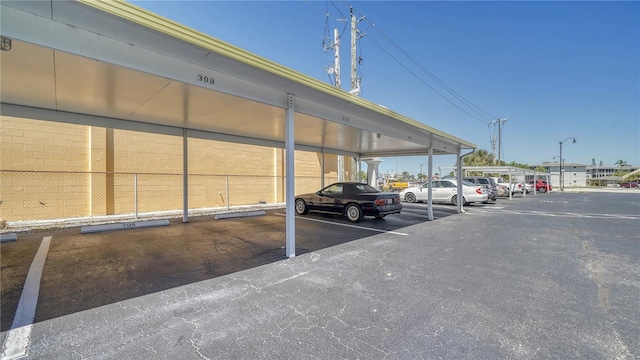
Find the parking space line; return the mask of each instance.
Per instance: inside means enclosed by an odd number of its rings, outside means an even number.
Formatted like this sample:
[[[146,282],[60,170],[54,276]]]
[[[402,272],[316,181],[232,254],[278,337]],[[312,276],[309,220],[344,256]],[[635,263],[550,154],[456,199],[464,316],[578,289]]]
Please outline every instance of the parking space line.
[[[296,219],[299,219],[312,221],[324,223],[341,226],[354,228],[373,231],[376,232],[386,233],[405,236],[407,236],[410,234],[398,232],[380,229],[371,228],[353,225],[347,224],[336,223],[334,222],[304,217],[297,216]],[[277,213],[274,214],[281,216],[286,216],[285,214]]]
[[[30,267],[11,328],[8,333],[0,359],[4,360],[15,359],[27,356],[31,338],[31,333],[39,292],[40,282],[44,265],[49,249],[52,236],[44,237]]]

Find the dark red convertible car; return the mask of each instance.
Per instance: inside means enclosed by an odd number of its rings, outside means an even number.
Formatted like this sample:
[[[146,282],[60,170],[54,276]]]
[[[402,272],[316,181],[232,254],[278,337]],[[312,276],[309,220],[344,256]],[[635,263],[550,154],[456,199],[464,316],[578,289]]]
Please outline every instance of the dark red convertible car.
[[[305,194],[296,196],[295,205],[296,213],[301,216],[311,211],[329,212],[345,215],[349,221],[356,223],[362,220],[364,216],[373,216],[380,219],[389,214],[400,213],[402,208],[400,197],[398,193],[383,193],[369,185],[356,182],[343,182],[330,185],[315,193]]]

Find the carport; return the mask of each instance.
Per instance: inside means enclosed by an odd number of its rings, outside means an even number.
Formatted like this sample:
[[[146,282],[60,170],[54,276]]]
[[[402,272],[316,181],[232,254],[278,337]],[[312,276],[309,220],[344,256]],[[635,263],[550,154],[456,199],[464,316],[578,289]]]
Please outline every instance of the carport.
[[[2,42],[1,61],[1,115],[178,136],[183,137],[183,221],[188,223],[188,193],[187,144],[190,137],[286,149],[286,174],[294,174],[294,150],[350,156],[360,159],[384,156],[429,155],[428,174],[432,177],[432,155],[455,154],[460,158],[464,149],[475,149],[476,145],[445,133],[383,107],[197,31],[124,2],[79,1],[75,2],[45,1],[37,2],[3,1],[1,5]],[[286,256],[295,257],[294,176],[286,176]],[[434,218],[429,201],[429,219]]]
[[[487,174],[493,174],[508,175],[510,186],[513,184],[512,177],[521,175],[523,179],[523,182],[527,180],[527,177],[532,177],[535,185],[537,179],[544,177],[547,182],[550,183],[550,174],[522,168],[510,166],[463,166],[462,169],[466,177],[469,172],[480,172],[483,176]],[[510,190],[509,195],[509,199],[512,199],[512,194]],[[536,194],[536,189],[534,185],[533,193]],[[526,197],[526,191],[522,193]]]

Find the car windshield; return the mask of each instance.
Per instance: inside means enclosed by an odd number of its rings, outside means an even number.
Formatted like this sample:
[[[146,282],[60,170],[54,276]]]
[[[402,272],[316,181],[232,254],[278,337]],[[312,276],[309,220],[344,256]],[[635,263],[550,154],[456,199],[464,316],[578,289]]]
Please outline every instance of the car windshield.
[[[462,180],[462,184],[467,186],[476,187],[476,184],[470,182],[466,180]]]

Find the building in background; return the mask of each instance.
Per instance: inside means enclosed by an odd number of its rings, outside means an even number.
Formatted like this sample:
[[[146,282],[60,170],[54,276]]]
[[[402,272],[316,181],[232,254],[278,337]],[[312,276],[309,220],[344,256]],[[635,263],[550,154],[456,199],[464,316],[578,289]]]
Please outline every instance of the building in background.
[[[565,162],[563,165],[563,188],[576,187],[583,187],[587,186],[587,165],[576,163],[569,163]],[[560,189],[560,162],[545,162],[543,163],[530,166],[530,169],[543,168],[545,172],[551,173],[551,184],[554,189]]]
[[[617,186],[623,180],[623,176],[630,173],[639,170],[640,166],[623,165],[609,166],[596,166],[592,165],[586,167],[587,175],[587,181],[589,185],[600,186]]]

